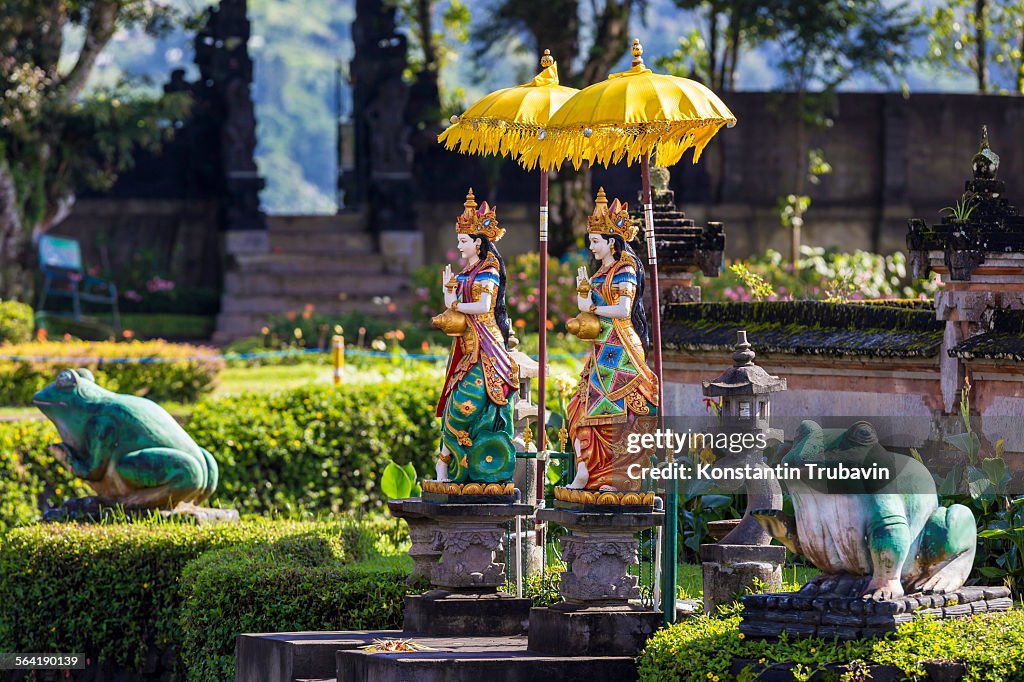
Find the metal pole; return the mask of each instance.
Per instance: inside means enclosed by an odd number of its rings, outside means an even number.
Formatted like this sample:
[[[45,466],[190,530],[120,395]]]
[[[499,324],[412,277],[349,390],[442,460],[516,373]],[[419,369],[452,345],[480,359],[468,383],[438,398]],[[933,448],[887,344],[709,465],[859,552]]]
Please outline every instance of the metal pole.
[[[515,518],[515,574],[516,598],[522,598],[523,594],[522,557],[523,544],[522,517],[518,515]]]
[[[654,371],[658,381],[658,423],[663,424],[665,406],[661,340],[660,288],[658,275],[653,205],[650,181],[650,159],[648,154],[641,158],[643,205],[649,260],[649,274],[652,296],[651,310]],[[662,608],[666,625],[676,621],[675,599],[677,582],[678,530],[678,512],[677,481],[671,478],[665,481],[665,508],[662,583]]]
[[[538,506],[543,506],[545,498],[546,465],[542,454],[546,446],[546,386],[547,370],[546,366],[547,340],[547,291],[548,257],[548,170],[540,168],[539,211],[539,246],[540,272],[538,313],[539,318],[538,363],[538,397],[537,470],[536,493]],[[542,554],[546,553],[545,538],[545,523],[540,521],[535,521],[536,543],[542,549]]]

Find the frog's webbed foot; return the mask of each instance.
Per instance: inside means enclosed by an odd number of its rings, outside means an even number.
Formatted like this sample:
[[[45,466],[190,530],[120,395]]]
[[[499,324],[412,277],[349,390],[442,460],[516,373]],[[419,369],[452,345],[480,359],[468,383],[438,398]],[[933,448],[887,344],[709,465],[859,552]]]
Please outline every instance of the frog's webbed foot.
[[[864,600],[887,601],[900,598],[904,595],[904,590],[899,579],[890,579],[884,578],[873,578],[868,585],[863,596]]]

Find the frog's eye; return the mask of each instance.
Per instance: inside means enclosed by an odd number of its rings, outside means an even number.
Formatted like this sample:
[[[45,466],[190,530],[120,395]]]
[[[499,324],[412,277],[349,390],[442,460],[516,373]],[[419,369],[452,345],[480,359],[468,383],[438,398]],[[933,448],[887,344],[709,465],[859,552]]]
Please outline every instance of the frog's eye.
[[[59,388],[73,388],[77,383],[77,378],[74,372],[70,370],[63,370],[58,376],[56,380],[56,386]]]

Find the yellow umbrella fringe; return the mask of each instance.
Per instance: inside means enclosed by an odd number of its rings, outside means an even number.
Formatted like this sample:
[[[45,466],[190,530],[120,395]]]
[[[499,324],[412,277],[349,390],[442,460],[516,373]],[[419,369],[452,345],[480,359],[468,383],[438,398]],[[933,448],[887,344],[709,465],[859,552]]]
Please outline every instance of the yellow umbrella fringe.
[[[630,125],[590,125],[591,135],[587,137],[582,126],[559,130],[545,129],[544,138],[533,137],[518,161],[528,170],[538,165],[550,169],[558,168],[563,161],[569,161],[578,170],[586,160],[606,166],[624,161],[629,165],[641,160],[645,155],[653,154],[652,162],[659,166],[671,166],[677,164],[688,149],[693,148],[693,164],[698,161],[704,149],[721,127],[736,119],[717,119],[691,120]]]
[[[540,127],[535,125],[515,123],[497,119],[477,119],[470,121],[463,120],[447,129],[438,136],[438,141],[444,144],[445,148],[467,154],[496,155],[518,158],[526,148],[536,140]]]

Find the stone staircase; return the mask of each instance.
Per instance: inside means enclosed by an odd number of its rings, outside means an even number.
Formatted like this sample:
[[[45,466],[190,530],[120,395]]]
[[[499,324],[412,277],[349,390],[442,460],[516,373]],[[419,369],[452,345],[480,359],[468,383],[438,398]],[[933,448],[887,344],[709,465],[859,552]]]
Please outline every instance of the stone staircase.
[[[373,236],[363,230],[364,216],[360,214],[335,215],[268,216],[269,252],[234,255],[234,265],[225,272],[222,304],[213,341],[220,344],[242,337],[257,334],[269,317],[293,310],[300,313],[307,304],[313,305],[316,313],[334,315],[355,312],[391,317],[410,310],[413,298],[408,275],[388,271],[386,260],[375,247]]]

